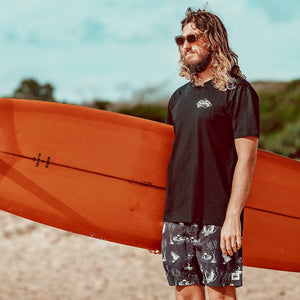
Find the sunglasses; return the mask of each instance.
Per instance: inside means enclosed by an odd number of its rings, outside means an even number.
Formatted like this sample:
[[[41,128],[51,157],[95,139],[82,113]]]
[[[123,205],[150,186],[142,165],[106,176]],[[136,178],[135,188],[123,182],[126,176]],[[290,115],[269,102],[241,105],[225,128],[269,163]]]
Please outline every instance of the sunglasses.
[[[176,36],[175,39],[176,44],[179,46],[184,44],[185,40],[189,43],[192,43],[199,39],[202,36],[195,34],[191,34],[186,36],[179,35],[181,36]]]

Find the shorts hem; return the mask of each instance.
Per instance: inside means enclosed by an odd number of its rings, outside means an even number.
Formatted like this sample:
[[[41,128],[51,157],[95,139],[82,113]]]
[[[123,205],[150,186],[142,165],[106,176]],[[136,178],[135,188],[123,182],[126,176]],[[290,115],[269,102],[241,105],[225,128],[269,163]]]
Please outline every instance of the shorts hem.
[[[205,284],[205,286],[210,287],[234,287],[236,288],[241,287],[244,285],[242,284],[238,283],[240,284],[234,284],[220,285],[216,284],[216,285]]]
[[[170,284],[169,282],[169,286],[177,286],[181,287],[188,286],[196,285],[200,285],[204,287],[205,285],[202,283],[194,282],[191,282],[183,284],[177,283],[172,283]]]
[[[206,286],[207,287],[233,287],[238,288],[243,286],[243,284],[237,284],[221,285],[211,285],[200,283],[198,283],[194,282],[196,283],[180,284],[172,283],[170,284],[169,282],[169,286],[177,286],[181,287],[195,285],[200,285],[204,287]]]

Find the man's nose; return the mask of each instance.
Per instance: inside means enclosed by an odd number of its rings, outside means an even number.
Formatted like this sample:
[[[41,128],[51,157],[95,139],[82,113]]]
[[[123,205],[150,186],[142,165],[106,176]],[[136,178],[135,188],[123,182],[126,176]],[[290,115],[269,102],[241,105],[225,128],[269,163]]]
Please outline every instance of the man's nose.
[[[184,50],[191,49],[191,44],[186,40],[185,39],[183,46],[183,48]]]

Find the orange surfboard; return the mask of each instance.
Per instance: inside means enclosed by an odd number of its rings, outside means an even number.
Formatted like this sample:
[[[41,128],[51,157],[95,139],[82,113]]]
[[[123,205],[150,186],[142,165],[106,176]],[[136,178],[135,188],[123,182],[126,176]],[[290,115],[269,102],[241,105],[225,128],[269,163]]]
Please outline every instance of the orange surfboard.
[[[69,231],[105,240],[148,249],[159,249],[163,219],[168,160],[170,156],[173,139],[173,128],[165,124],[110,112],[70,105],[26,100],[0,99],[0,209],[45,224]],[[259,150],[253,185],[245,210],[244,253],[245,264],[249,266],[294,271],[300,271],[300,255],[298,250],[300,231],[300,206],[299,201],[300,163],[283,157]]]

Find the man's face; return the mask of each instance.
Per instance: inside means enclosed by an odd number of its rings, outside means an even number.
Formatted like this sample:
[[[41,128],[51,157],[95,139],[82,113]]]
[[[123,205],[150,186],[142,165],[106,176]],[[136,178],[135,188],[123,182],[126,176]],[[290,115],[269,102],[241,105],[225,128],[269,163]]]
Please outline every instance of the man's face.
[[[192,73],[200,73],[207,69],[209,65],[211,58],[211,52],[209,48],[205,44],[207,41],[204,39],[203,34],[196,26],[194,23],[189,23],[184,26],[182,33],[182,36],[186,37],[186,36],[195,34],[201,36],[193,42],[189,43],[186,39],[181,47],[180,45],[180,50],[184,59],[184,65],[189,68]]]

